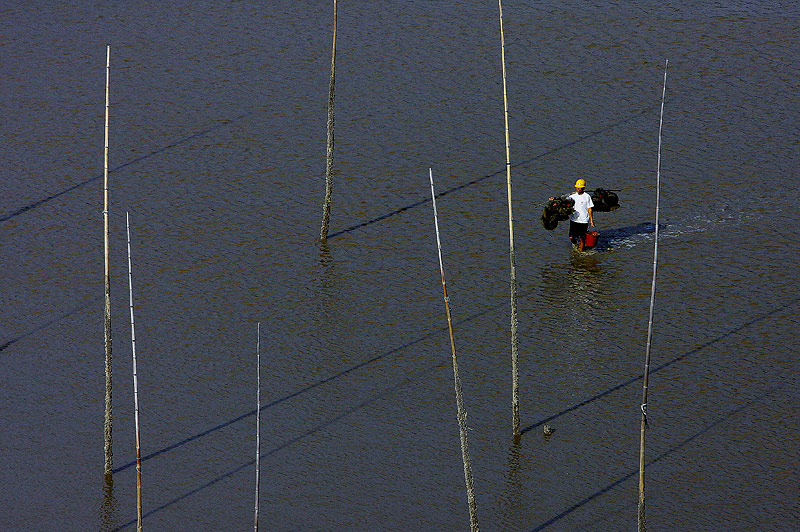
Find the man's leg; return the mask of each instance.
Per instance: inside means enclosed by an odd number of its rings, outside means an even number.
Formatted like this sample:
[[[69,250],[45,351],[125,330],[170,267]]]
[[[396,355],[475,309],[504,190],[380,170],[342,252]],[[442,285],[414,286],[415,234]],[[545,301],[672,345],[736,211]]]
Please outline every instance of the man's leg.
[[[577,224],[576,222],[574,229],[574,233],[573,233],[576,237],[578,242],[577,245],[580,252],[584,251],[586,232],[588,229],[588,224]]]
[[[579,245],[580,238],[577,236],[575,222],[571,221],[570,220],[569,238],[572,245],[577,246]]]

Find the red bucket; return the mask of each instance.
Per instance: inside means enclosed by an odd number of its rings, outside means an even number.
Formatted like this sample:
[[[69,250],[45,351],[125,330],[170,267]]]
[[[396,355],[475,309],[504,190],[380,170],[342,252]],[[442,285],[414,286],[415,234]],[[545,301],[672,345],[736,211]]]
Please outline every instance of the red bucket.
[[[592,248],[596,246],[599,235],[599,232],[594,231],[586,232],[585,241],[585,247]]]

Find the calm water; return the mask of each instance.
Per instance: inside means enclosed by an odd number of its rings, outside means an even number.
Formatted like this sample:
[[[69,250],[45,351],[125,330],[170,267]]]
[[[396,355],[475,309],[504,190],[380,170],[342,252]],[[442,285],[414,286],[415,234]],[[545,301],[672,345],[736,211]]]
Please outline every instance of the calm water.
[[[426,169],[432,167],[438,190],[442,243],[467,409],[479,520],[484,530],[613,531],[635,529],[641,382],[652,266],[657,138],[664,59],[669,59],[662,156],[662,223],[647,445],[648,521],[654,531],[788,531],[800,529],[798,377],[799,244],[794,231],[800,175],[799,10],[788,2],[735,2],[726,7],[679,3],[597,7],[577,2],[505,2],[505,17],[520,315],[521,442],[511,443],[508,238],[497,4],[489,2],[423,1],[340,3],[336,95],[336,175],[330,245],[317,244],[324,184],[325,126],[331,38],[331,2],[72,3],[5,3],[0,9],[0,103],[1,247],[0,315],[0,530],[136,530],[132,380],[124,212],[131,215],[146,530],[245,530],[253,526],[256,322],[262,326],[262,528],[269,530],[464,530],[469,527],[444,314]],[[114,487],[103,493],[102,173],[105,45],[112,45],[110,159],[114,349]],[[590,256],[572,254],[563,224],[549,233],[539,223],[543,199],[566,191],[579,176],[595,187],[620,189],[621,210],[596,216],[603,248]]]

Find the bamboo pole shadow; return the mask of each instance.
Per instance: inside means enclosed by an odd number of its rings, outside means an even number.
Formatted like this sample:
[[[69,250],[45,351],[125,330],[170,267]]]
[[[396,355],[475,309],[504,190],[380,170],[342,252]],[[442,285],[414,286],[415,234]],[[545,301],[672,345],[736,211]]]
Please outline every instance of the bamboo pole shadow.
[[[403,345],[359,363],[324,379],[319,380],[296,391],[269,402],[261,407],[262,412],[313,390],[356,371],[371,364],[407,349],[442,332],[440,329]],[[196,434],[183,439],[175,443],[146,455],[142,457],[142,462],[147,461],[219,431],[236,423],[256,414],[256,408],[241,415]],[[131,461],[117,468],[112,472],[117,473],[125,470],[135,465],[135,461]]]
[[[290,439],[268,451],[261,453],[260,458],[264,459],[272,456],[337,423],[348,416],[371,404],[388,397],[398,390],[415,382],[420,378],[432,371],[443,368],[449,364],[449,359],[428,367],[408,377],[399,383],[385,390],[379,394],[356,405],[336,416]],[[142,516],[145,518],[154,515],[204,490],[249,468],[255,464],[255,457],[186,492],[150,510]],[[534,531],[542,530],[586,504],[597,498],[638,474],[638,469],[636,469],[573,505],[537,527]],[[772,388],[745,405],[739,407],[722,418],[694,434],[669,450],[647,463],[648,467],[672,454],[725,420],[776,390],[785,384],[781,384]],[[115,528],[110,532],[119,532],[137,523],[137,518],[133,518]]]
[[[318,388],[326,384],[348,375],[358,370],[402,352],[418,344],[443,333],[448,333],[449,329],[446,325],[431,332],[383,353],[379,354],[323,379],[314,382],[289,394],[285,395],[266,404],[261,407],[261,412]],[[142,463],[210,435],[256,414],[256,410],[254,409],[221,423],[201,432],[185,438],[142,457]],[[455,325],[463,324],[498,310],[506,308],[506,301],[454,321]],[[135,465],[135,461],[131,461],[114,469],[113,473],[118,473]],[[529,294],[531,292],[524,292],[522,296]]]
[[[782,306],[765,313],[713,339],[694,349],[672,359],[654,368],[650,373],[655,373],[700,352],[717,343],[748,328],[761,321],[793,306],[800,303],[800,297]],[[511,514],[514,508],[514,492],[520,490],[518,477],[520,452],[519,441],[515,439],[509,451],[508,464],[508,474],[505,502],[506,510],[502,516],[501,530],[512,529],[511,522],[512,518]],[[643,374],[631,378],[585,400],[571,406],[522,429],[521,436],[564,415],[575,411],[623,388],[642,380]],[[639,473],[638,469],[618,482],[618,484]],[[583,500],[583,505],[590,500]],[[601,495],[603,493],[597,493],[594,497]]]
[[[510,168],[523,167],[533,162],[578,144],[631,121],[644,115],[655,106],[648,106],[643,109],[627,117],[565,143],[515,164],[510,165]],[[404,212],[431,202],[431,197],[422,199],[371,219],[351,226],[328,235],[328,240],[377,223]],[[495,177],[504,176],[508,170],[504,168],[497,171],[472,180],[468,182],[438,193],[435,197],[440,198]]]
[[[447,327],[440,327],[439,329],[385,352],[375,356],[328,377],[315,382],[262,406],[262,411],[304,394],[365,367],[403,351],[439,334],[447,333]],[[699,346],[656,367],[652,373],[660,371],[709,347],[779,312],[790,308],[800,303],[799,297],[781,306],[773,309]],[[585,400],[521,429],[521,435],[553,420],[576,410],[640,380],[643,376],[635,376]],[[241,415],[179,441],[142,457],[143,462],[178,448],[216,432],[254,415],[256,411],[254,409]],[[0,345],[0,351],[9,348],[18,342],[91,306],[103,296],[97,296],[90,301],[71,310],[59,317],[44,323]],[[506,309],[506,301],[455,321],[458,326],[499,310]],[[117,473],[135,465],[135,461],[131,461],[114,469],[112,473]],[[530,291],[519,294],[524,297],[530,295]]]
[[[95,298],[83,305],[76,307],[60,316],[45,322],[28,331],[0,344],[0,352],[22,340],[90,306],[95,304],[102,296]],[[644,222],[634,226],[600,231],[602,238],[601,242],[622,239],[636,235],[653,233],[655,229],[653,222]],[[331,276],[328,270],[332,270],[333,262],[328,245],[320,245],[320,263],[330,278]],[[118,213],[109,213],[121,220],[125,217]],[[478,317],[483,313],[479,313],[464,319],[468,320]],[[520,296],[526,296],[530,292],[520,293]],[[324,284],[328,289],[326,277]],[[609,249],[608,245],[602,249]],[[665,223],[661,227],[666,227]],[[442,196],[438,193],[437,197]],[[498,306],[495,310],[502,307]]]
[[[127,162],[110,169],[109,173],[115,172],[127,167],[134,165],[142,161],[170,150],[197,138],[205,136],[224,127],[232,124],[248,116],[251,113],[247,112],[229,119],[225,119],[220,123],[182,138],[172,143],[133,159]],[[103,178],[103,173],[95,176],[73,185],[51,195],[19,208],[12,212],[0,216],[0,224],[43,205],[51,201],[83,187],[88,184]]]
[[[657,366],[651,370],[651,375],[699,353],[715,344],[728,338],[748,328],[761,321],[793,306],[800,302],[800,298],[796,298],[785,305],[771,310],[720,335],[693,349]],[[526,433],[564,415],[577,410],[619,390],[643,379],[643,375],[638,375],[629,379],[591,397],[540,420],[522,429],[521,434]]]
[[[414,382],[425,374],[448,364],[449,360],[432,366],[409,377],[392,388],[364,402],[261,455],[263,457],[268,457],[339,421],[349,415],[388,395],[397,389]],[[262,411],[302,394],[384,358],[397,353],[439,334],[447,332],[448,328],[442,327],[437,330],[389,351],[374,357],[325,379],[321,380],[263,406]],[[800,303],[800,297],[790,301],[732,329],[698,347],[664,363],[654,369],[653,374],[702,351],[711,346],[754,325],[759,322]],[[521,430],[522,435],[552,420],[576,410],[639,380],[643,377],[637,376],[539,421]],[[249,467],[255,463],[253,459],[178,497],[153,509],[142,517],[146,517],[169,507]],[[145,456],[142,461],[151,459],[224,428],[255,414],[255,409],[249,412]],[[638,470],[630,473],[624,478],[579,503],[540,526],[537,530],[549,525],[631,477],[637,474]],[[506,301],[459,320],[458,324],[464,323],[497,310],[505,309]],[[114,474],[133,466],[137,462],[133,461],[114,470]],[[136,522],[136,518],[113,530],[122,530]],[[517,466],[512,462],[511,469],[516,470]]]
[[[98,296],[83,304],[72,309],[57,317],[42,323],[27,332],[10,339],[0,345],[0,352],[12,346],[18,342],[57,323],[90,307],[95,305],[95,303],[103,298],[103,296]]]
[[[703,428],[695,432],[680,442],[646,463],[646,467],[651,467],[655,464],[664,460],[687,446],[722,423],[753,406],[761,400],[786,385],[786,381],[772,387],[758,395],[749,401],[715,420]],[[639,467],[629,472],[572,505],[531,530],[531,532],[540,532],[592,501],[611,491],[625,482],[639,475]]]
[[[397,354],[437,335],[447,333],[449,329],[445,326],[418,338],[370,358],[330,376],[319,380],[261,406],[262,412],[350,374],[358,370]],[[253,409],[236,417],[185,438],[142,457],[142,463],[201,439],[254,415],[257,411]],[[716,338],[655,368],[654,373],[697,353],[710,346],[776,313],[800,302],[800,297],[783,306],[772,310],[723,334]],[[563,415],[576,410],[639,380],[643,376],[637,376],[630,379],[522,429],[521,434],[525,433]],[[499,310],[505,310],[507,301],[498,304],[455,321],[457,326]],[[114,474],[135,466],[134,460],[114,469]],[[532,290],[519,294],[524,297],[532,293]]]
[[[380,400],[385,399],[404,387],[413,383],[433,371],[444,368],[451,363],[449,359],[427,367],[407,377],[397,384],[388,388],[371,398],[365,400],[330,419],[290,439],[268,451],[259,454],[262,460],[272,456],[337,423],[343,419]],[[252,467],[256,462],[255,457],[198,486],[154,508],[142,516],[146,518],[164,510],[218,483]],[[118,532],[136,524],[137,520],[134,518],[115,528],[110,532]]]

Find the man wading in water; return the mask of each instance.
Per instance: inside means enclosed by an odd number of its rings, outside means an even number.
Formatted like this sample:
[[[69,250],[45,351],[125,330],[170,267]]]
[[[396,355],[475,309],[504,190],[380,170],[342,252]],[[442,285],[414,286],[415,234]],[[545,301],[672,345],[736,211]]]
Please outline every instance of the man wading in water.
[[[584,192],[586,184],[584,179],[578,179],[575,184],[575,192],[568,197],[574,201],[574,211],[570,217],[569,239],[582,253],[585,243],[587,230],[589,225],[594,226],[592,211],[594,205],[590,195]]]

